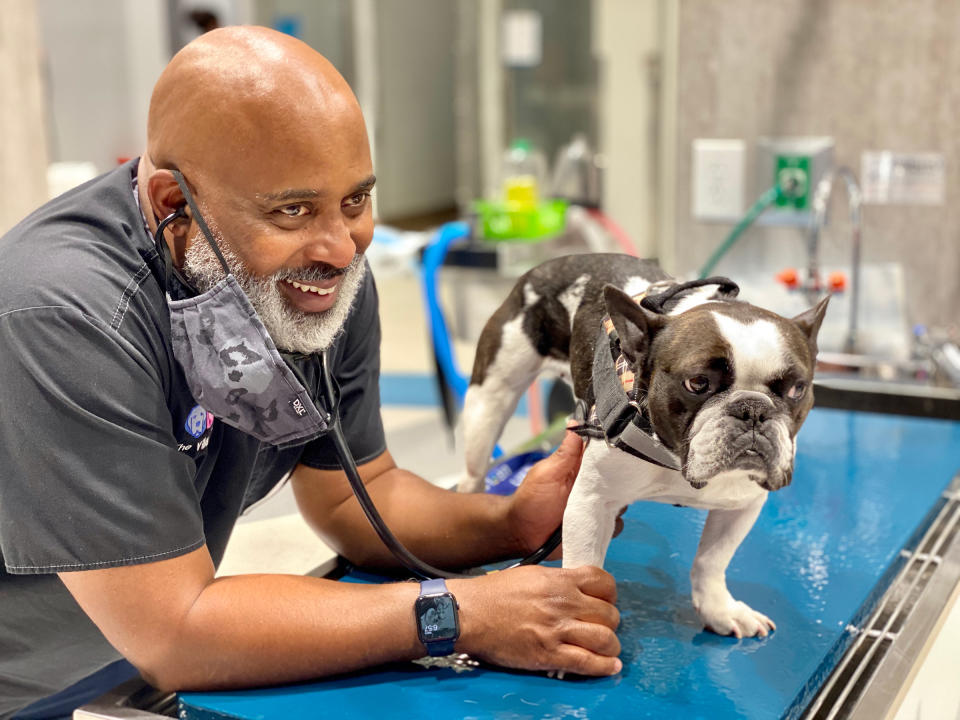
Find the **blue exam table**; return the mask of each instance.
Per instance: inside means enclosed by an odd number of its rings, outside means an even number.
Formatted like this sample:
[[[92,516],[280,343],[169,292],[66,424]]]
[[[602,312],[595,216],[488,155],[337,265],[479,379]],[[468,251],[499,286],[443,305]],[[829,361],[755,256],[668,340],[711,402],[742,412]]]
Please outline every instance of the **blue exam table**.
[[[310,683],[237,692],[185,693],[180,697],[181,719],[256,718],[262,720],[331,717],[542,719],[551,718],[758,718],[799,717],[852,640],[848,627],[861,621],[873,608],[899,564],[903,548],[916,540],[948,485],[960,469],[960,422],[863,413],[815,408],[800,433],[793,485],[771,495],[757,523],[730,564],[727,581],[733,595],[773,618],[779,630],[766,639],[735,640],[703,631],[690,603],[688,574],[706,512],[637,502],[626,512],[624,532],[611,544],[605,567],[618,579],[623,671],[616,678],[554,680],[540,674],[516,672],[485,666],[463,671],[407,663]]]

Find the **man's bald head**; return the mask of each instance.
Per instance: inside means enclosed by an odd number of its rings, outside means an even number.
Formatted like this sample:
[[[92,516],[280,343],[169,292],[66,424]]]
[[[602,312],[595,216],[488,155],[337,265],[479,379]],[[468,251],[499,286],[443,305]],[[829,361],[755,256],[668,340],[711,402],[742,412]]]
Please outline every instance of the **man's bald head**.
[[[327,347],[341,327],[363,277],[363,253],[373,240],[371,193],[375,181],[362,113],[348,85],[328,61],[300,40],[263,28],[231,27],[210,31],[181,50],[162,73],[152,96],[148,124],[148,146],[138,168],[138,192],[149,228],[156,233],[159,220],[184,209],[186,197],[170,169],[180,169],[231,270],[271,334],[286,349],[310,352]],[[202,236],[192,209],[165,226],[164,238],[175,266],[202,292],[225,274],[219,260]]]
[[[262,27],[226,27],[206,33],[179,51],[160,76],[152,94],[148,122],[148,156],[156,168],[179,167],[187,174],[226,174],[244,170],[262,171],[260,160],[277,152],[302,153],[301,145],[311,145],[305,135],[315,136],[325,125],[347,122],[363,127],[362,115],[352,91],[333,65],[315,50],[293,37]]]

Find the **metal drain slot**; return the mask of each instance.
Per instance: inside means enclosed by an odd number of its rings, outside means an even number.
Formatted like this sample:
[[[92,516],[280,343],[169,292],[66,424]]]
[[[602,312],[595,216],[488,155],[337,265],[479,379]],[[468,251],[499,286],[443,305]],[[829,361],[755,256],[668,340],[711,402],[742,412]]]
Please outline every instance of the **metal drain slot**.
[[[817,695],[802,716],[806,720],[830,720],[849,717],[863,696],[891,648],[898,639],[913,611],[924,599],[924,593],[941,568],[945,555],[960,537],[960,478],[956,478],[940,501],[943,505],[912,552],[904,549],[900,556],[907,559],[866,621],[860,627],[848,626],[847,630],[856,637]],[[950,588],[956,582],[956,578],[950,578]]]

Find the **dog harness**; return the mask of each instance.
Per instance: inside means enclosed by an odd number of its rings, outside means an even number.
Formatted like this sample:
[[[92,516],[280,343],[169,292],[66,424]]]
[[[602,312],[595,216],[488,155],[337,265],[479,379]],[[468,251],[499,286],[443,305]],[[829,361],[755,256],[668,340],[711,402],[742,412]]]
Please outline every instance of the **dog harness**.
[[[596,344],[592,375],[596,403],[588,414],[582,400],[578,405],[577,415],[584,420],[579,429],[579,434],[604,439],[607,444],[653,464],[673,470],[680,470],[679,458],[657,438],[651,424],[645,401],[630,363],[621,351],[620,340],[611,318],[606,316]],[[726,299],[736,297],[740,288],[728,278],[714,277],[683,283],[663,282],[652,284],[641,294],[633,297],[636,302],[652,312],[664,315],[666,303],[689,290],[706,285],[719,285],[718,295]]]

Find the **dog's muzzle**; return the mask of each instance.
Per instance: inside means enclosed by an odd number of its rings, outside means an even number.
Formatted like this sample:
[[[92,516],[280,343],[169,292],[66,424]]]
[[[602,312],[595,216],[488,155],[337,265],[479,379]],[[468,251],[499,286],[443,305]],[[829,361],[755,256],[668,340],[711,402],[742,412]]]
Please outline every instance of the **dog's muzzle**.
[[[700,410],[691,430],[689,448],[684,476],[696,488],[702,488],[713,476],[732,471],[741,471],[766,490],[776,490],[791,482],[793,456],[791,435],[789,431],[790,418],[786,413],[778,409],[770,398],[761,393],[749,391],[737,391],[725,400],[706,405]]]

